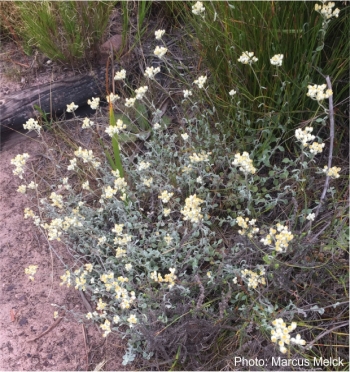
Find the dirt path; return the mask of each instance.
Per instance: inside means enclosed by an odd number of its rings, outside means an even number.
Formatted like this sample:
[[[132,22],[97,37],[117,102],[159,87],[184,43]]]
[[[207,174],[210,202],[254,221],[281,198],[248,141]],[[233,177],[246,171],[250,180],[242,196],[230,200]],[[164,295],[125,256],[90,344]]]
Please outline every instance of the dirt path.
[[[29,201],[26,195],[20,194],[17,190],[21,180],[12,174],[13,167],[9,161],[18,154],[26,152],[30,154],[40,153],[41,145],[33,138],[17,135],[11,138],[4,144],[0,156],[0,278],[0,370],[30,371],[69,370],[75,371],[94,370],[97,364],[106,361],[103,370],[122,370],[121,357],[123,351],[119,340],[114,336],[104,339],[92,324],[84,321],[84,325],[78,322],[87,312],[79,294],[76,290],[60,286],[60,276],[65,272],[62,264],[50,250],[47,241],[34,227],[32,221],[23,218],[24,208],[29,206]],[[24,270],[30,265],[37,265],[38,269],[34,281],[30,281]],[[54,327],[49,329],[55,322],[54,311],[61,313],[62,308],[66,309],[64,318]],[[49,330],[47,334],[35,341],[28,341]],[[62,256],[67,255],[63,247],[56,246]],[[54,303],[61,308],[52,306]]]

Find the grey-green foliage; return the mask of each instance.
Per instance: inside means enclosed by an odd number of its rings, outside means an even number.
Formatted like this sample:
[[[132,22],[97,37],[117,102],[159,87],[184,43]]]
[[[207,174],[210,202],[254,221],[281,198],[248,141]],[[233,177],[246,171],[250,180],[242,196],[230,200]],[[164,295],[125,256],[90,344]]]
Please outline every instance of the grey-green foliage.
[[[191,119],[184,118],[184,126],[180,132],[172,134],[167,117],[159,120],[160,128],[152,130],[149,123],[150,138],[144,143],[144,150],[130,156],[121,155],[128,186],[113,197],[102,197],[108,186],[113,188],[116,178],[106,164],[100,168],[95,191],[91,192],[94,202],[80,204],[90,192],[65,194],[63,211],[44,201],[46,217],[50,219],[77,216],[82,225],[71,225],[64,232],[62,237],[76,252],[79,270],[72,274],[73,282],[82,276],[86,282],[83,286],[76,281],[77,288],[86,288],[95,304],[101,299],[107,304],[105,316],[94,312],[93,319],[103,325],[107,318],[111,321],[113,331],[123,332],[119,325],[128,324],[128,318],[132,313],[138,317],[138,324],[127,331],[135,350],[131,346],[124,359],[124,363],[132,361],[136,350],[174,357],[180,344],[190,335],[183,333],[188,322],[195,321],[207,330],[210,342],[217,336],[218,328],[214,326],[215,322],[237,316],[235,308],[237,304],[242,314],[247,312],[247,296],[231,283],[245,266],[254,269],[257,264],[274,262],[274,255],[247,262],[246,257],[260,255],[258,247],[263,248],[258,240],[239,237],[235,230],[223,236],[222,229],[229,231],[236,226],[236,217],[243,216],[257,219],[262,225],[266,212],[272,220],[281,211],[294,195],[292,188],[297,188],[302,181],[300,165],[308,154],[304,153],[296,160],[287,160],[279,167],[263,159],[254,159],[253,163],[258,168],[257,173],[244,175],[238,168],[232,165],[235,150],[223,134],[216,133],[210,126],[214,112],[207,111]],[[106,289],[106,283],[100,278],[113,272],[113,280],[120,276],[129,280],[119,285],[129,294],[134,292],[136,298],[130,308],[121,308],[122,297],[116,295],[113,289]],[[186,222],[182,213],[186,198],[194,194],[202,200],[201,209],[202,219],[197,223]],[[126,250],[126,254],[116,258],[116,233],[112,231],[116,224],[123,224],[122,235],[129,235],[132,241],[118,247]],[[164,278],[170,273],[170,269],[175,269],[176,278],[169,289],[169,283],[156,282],[152,276],[155,271]],[[194,162],[189,159],[195,153],[208,155],[208,161]],[[168,203],[163,203],[159,197],[164,189],[173,194]],[[163,350],[161,345],[166,344],[180,332],[179,340]],[[83,263],[93,263],[92,273],[84,273]],[[167,330],[161,338],[151,337],[165,327]],[[114,315],[120,316],[120,324],[113,324]],[[284,148],[279,146],[269,152],[281,152]],[[140,111],[128,117],[139,118]],[[189,134],[186,141],[180,135],[184,133]],[[172,210],[168,216],[164,212],[165,208]],[[149,187],[143,182],[152,178]],[[166,237],[171,237],[171,243],[166,242]],[[195,347],[191,344],[186,344],[188,348]]]

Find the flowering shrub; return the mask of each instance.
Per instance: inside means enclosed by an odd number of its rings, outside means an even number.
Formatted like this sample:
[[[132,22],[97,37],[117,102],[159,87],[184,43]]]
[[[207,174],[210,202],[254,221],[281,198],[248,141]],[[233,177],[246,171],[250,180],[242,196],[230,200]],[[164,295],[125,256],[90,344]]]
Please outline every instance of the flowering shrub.
[[[138,351],[147,359],[152,357],[173,358],[180,353],[186,359],[189,349],[196,357],[215,341],[221,328],[233,320],[252,318],[259,320],[264,330],[270,330],[271,319],[281,312],[290,320],[300,312],[311,312],[310,308],[300,309],[283,298],[292,291],[293,281],[285,280],[286,270],[291,277],[291,268],[299,264],[301,246],[305,250],[312,247],[297,230],[305,229],[318,215],[313,212],[314,200],[305,199],[305,206],[296,209],[304,218],[293,217],[290,209],[299,187],[306,193],[314,187],[305,184],[305,172],[315,177],[316,171],[309,168],[323,148],[322,138],[311,134],[313,127],[295,130],[295,140],[301,142],[301,152],[294,158],[285,156],[280,164],[271,164],[268,157],[258,158],[254,152],[240,152],[224,133],[215,130],[220,124],[212,125],[215,108],[210,109],[200,101],[204,85],[210,77],[203,75],[194,81],[193,91],[180,87],[184,97],[179,127],[173,127],[154,102],[157,82],[152,79],[161,69],[145,66],[147,84],[134,89],[135,98],[115,99],[109,95],[109,102],[123,112],[123,116],[102,132],[112,136],[119,133],[130,134],[132,128],[139,125],[133,113],[143,115],[149,135],[141,148],[130,156],[127,145],[119,144],[124,173],[111,169],[105,158],[100,158],[91,150],[79,146],[64,167],[70,176],[79,175],[73,185],[65,177],[50,195],[40,199],[40,217],[27,207],[24,218],[32,218],[50,240],[65,241],[80,257],[73,268],[67,267],[61,277],[62,284],[82,291],[90,297],[94,308],[85,317],[98,323],[106,338],[112,331],[129,337],[129,348],[124,358],[124,364],[131,362]],[[293,339],[288,334],[297,328],[295,321],[289,327],[279,318],[272,322],[271,341],[278,344],[283,354],[290,342],[301,347],[306,344],[299,334]],[[14,173],[23,178],[27,153],[13,159]],[[240,62],[250,65],[258,60],[254,53],[244,52]],[[336,178],[340,168],[318,169],[318,174]],[[93,122],[83,119],[84,130],[96,131],[97,115]],[[204,332],[199,343],[195,339],[188,324],[196,324],[197,333]],[[127,81],[128,75],[125,69],[117,72],[114,79]],[[199,2],[192,8],[194,14],[203,14],[203,5]],[[161,59],[168,49],[156,48],[155,54]],[[283,155],[284,147],[277,145],[274,152]],[[274,62],[279,67],[283,57],[279,55]],[[146,117],[143,104],[150,110],[151,115]],[[160,30],[155,33],[157,41],[163,36]],[[89,171],[97,176],[88,180]],[[98,106],[95,98],[89,103]],[[229,94],[233,97],[237,92],[233,90]],[[317,138],[318,142],[307,144]]]

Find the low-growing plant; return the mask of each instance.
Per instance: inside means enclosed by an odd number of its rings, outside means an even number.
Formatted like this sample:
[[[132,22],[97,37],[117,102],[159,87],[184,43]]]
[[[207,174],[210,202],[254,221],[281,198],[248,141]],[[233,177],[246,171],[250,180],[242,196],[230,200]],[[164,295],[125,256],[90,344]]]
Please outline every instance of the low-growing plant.
[[[99,101],[93,97],[88,103],[97,111],[94,121],[84,118],[82,128],[113,150],[114,159],[76,145],[74,155],[59,164],[61,172],[49,196],[40,195],[37,211],[27,208],[25,212],[51,241],[57,240],[66,243],[76,260],[73,266],[66,266],[61,285],[72,286],[86,294],[95,306],[86,316],[99,324],[106,338],[111,331],[129,339],[129,345],[124,357],[124,365],[133,362],[138,354],[148,361],[147,367],[162,369],[228,369],[235,357],[246,355],[253,349],[263,359],[281,353],[311,361],[315,357],[332,355],[317,342],[330,333],[335,346],[347,343],[345,311],[347,307],[346,269],[343,259],[348,243],[345,231],[347,216],[342,170],[333,158],[334,130],[334,107],[331,80],[327,77],[324,85],[309,84],[303,92],[307,100],[314,101],[325,123],[329,122],[329,149],[326,137],[314,129],[315,117],[307,118],[309,124],[295,130],[292,137],[299,151],[291,156],[279,142],[264,153],[241,151],[218,122],[215,106],[208,107],[206,98],[211,96],[210,81],[206,75],[191,77],[192,84],[177,80],[181,88],[181,100],[173,100],[172,113],[177,119],[175,124],[160,108],[159,91],[165,91],[156,78],[161,67],[146,66],[138,89],[131,89],[126,70],[117,71],[114,79],[120,81],[128,95],[125,99],[110,93],[109,125],[98,124]],[[163,68],[170,76],[172,63],[164,43],[154,49],[154,55],[162,60]],[[28,153],[13,158],[14,173],[23,179]],[[44,180],[36,173],[35,181],[19,186],[18,192],[40,191]],[[27,129],[40,131],[40,126],[33,118],[25,124]],[[193,9],[201,14],[203,5],[197,1]],[[162,40],[164,29],[155,32],[156,40]],[[280,159],[280,163],[269,161],[272,154]],[[67,105],[67,111],[74,112],[76,104]],[[327,293],[330,280],[336,289]],[[245,54],[242,59],[252,60],[253,55]],[[346,355],[337,347],[338,356]],[[237,98],[240,94],[231,92],[230,96]],[[33,271],[26,271],[35,281]],[[344,239],[335,244],[341,234]]]

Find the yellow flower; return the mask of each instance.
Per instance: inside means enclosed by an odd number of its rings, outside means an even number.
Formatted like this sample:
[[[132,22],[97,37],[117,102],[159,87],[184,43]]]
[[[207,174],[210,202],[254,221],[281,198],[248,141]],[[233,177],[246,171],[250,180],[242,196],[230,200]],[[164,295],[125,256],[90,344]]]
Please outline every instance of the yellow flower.
[[[138,320],[134,314],[131,314],[127,320],[129,323],[131,328],[134,324],[137,324]]]
[[[100,299],[99,300],[97,306],[97,310],[104,310],[106,308],[107,304],[105,303]]]
[[[28,268],[25,268],[25,274],[27,274],[28,275],[30,280],[33,281],[34,281],[34,276],[36,273],[38,266],[34,265],[29,265]]]

